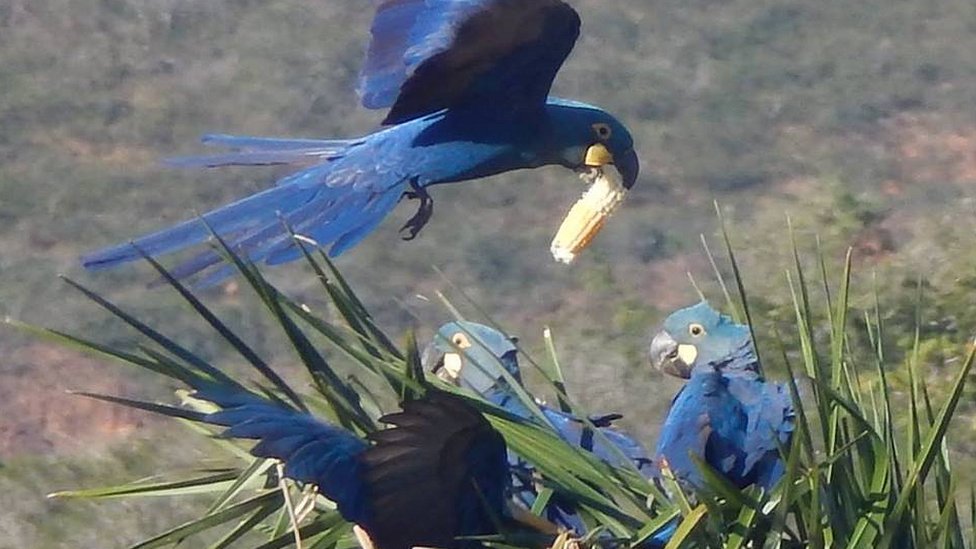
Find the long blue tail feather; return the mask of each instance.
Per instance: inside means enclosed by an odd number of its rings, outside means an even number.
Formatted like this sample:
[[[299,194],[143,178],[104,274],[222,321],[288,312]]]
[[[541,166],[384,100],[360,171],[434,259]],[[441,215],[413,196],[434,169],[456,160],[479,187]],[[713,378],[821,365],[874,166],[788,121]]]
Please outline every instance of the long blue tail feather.
[[[303,166],[342,158],[351,148],[363,143],[363,139],[333,140],[270,138],[215,134],[202,137],[203,144],[231,148],[233,152],[209,155],[178,157],[165,159],[164,164],[174,167],[187,168],[238,166],[261,166],[282,165]]]
[[[307,202],[316,195],[316,190],[287,185],[266,190],[210,212],[202,216],[208,225],[219,234],[251,230],[255,225],[264,224],[277,217],[275,212],[288,211]],[[147,254],[155,256],[175,251],[204,242],[212,235],[209,229],[198,219],[191,219],[169,228],[136,239],[132,242]],[[87,254],[81,258],[84,267],[91,270],[110,268],[122,263],[141,259],[142,255],[131,244],[126,243]]]
[[[88,270],[100,270],[142,258],[136,246],[152,257],[177,251],[206,242],[212,235],[208,225],[225,240],[232,250],[251,261],[278,264],[300,257],[301,253],[288,230],[310,237],[322,246],[331,246],[330,255],[335,256],[352,247],[375,229],[399,201],[405,187],[404,183],[391,182],[380,192],[367,188],[358,189],[354,186],[334,187],[319,183],[328,172],[328,165],[323,165],[300,172],[286,178],[275,187],[204,214],[201,219],[189,220],[167,229],[141,237],[130,244],[117,245],[83,256],[82,263]],[[216,250],[206,250],[177,265],[171,272],[178,280],[191,277],[221,263],[222,257]],[[232,273],[233,269],[220,267],[207,275],[206,285],[216,283]]]
[[[352,139],[309,139],[287,138],[275,138],[221,134],[206,134],[200,139],[203,144],[213,146],[221,146],[237,150],[261,151],[279,151],[303,149],[312,149],[341,151],[350,147],[361,144],[364,140],[360,138]]]
[[[304,149],[301,150],[234,152],[221,154],[179,157],[165,159],[163,163],[167,166],[179,168],[211,168],[231,166],[266,166],[285,165],[298,166],[309,165],[328,160],[333,160],[342,156],[335,156],[333,151],[323,151],[316,149]]]

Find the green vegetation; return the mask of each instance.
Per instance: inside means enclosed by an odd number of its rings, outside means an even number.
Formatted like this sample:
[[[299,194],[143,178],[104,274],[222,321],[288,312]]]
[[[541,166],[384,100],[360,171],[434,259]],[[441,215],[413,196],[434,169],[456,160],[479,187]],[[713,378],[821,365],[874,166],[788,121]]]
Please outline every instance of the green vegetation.
[[[954,370],[942,403],[935,402],[917,364],[922,350],[918,339],[904,352],[912,356],[906,369],[892,367],[885,355],[886,332],[879,302],[858,330],[849,305],[851,274],[850,256],[839,277],[829,277],[821,255],[822,277],[806,272],[794,248],[795,264],[789,269],[794,313],[792,332],[780,334],[778,350],[761,349],[768,362],[785,367],[798,413],[798,426],[791,447],[782,449],[787,465],[787,476],[768,494],[752,487],[741,492],[702,463],[708,487],[689,495],[665,475],[670,500],[635,471],[615,470],[561,441],[551,429],[532,422],[514,422],[490,406],[484,408],[511,447],[537,466],[547,486],[578,502],[587,523],[628,544],[638,544],[678,514],[684,517],[668,547],[737,547],[765,545],[792,547],[973,547],[972,525],[964,526],[959,476],[946,449],[946,437],[976,357],[975,346]],[[302,405],[358,432],[373,430],[384,405],[417,388],[415,376],[420,369],[416,340],[409,334],[402,348],[380,329],[347,282],[325,257],[306,255],[330,307],[342,322],[329,322],[322,313],[270,286],[257,270],[235,258],[242,275],[307,370],[314,389]],[[197,474],[63,493],[59,497],[122,498],[209,496],[212,504],[196,518],[132,547],[168,547],[203,532],[223,535],[212,547],[226,547],[263,532],[269,539],[257,547],[290,547],[297,529],[307,548],[350,547],[353,537],[328,500],[278,482],[272,462],[252,458],[231,441],[217,441],[231,465],[200,470]],[[68,282],[143,336],[137,348],[114,348],[63,333],[21,326],[41,336],[85,349],[111,360],[178,380],[192,378],[219,379],[211,363],[97,294]],[[245,341],[231,331],[206,305],[154,263],[154,267],[210,327],[212,334],[258,372],[250,377],[259,392],[289,401],[297,392],[271,372]],[[170,406],[109,395],[93,397],[179,418],[184,412]],[[557,389],[558,369],[540,368],[549,388],[569,403],[574,399]],[[752,316],[748,303],[725,291],[729,306],[742,318]],[[887,378],[895,373],[908,375],[908,395],[898,396]],[[295,520],[287,502],[300,509],[313,504],[316,512]],[[786,339],[799,341],[800,357],[790,357],[783,344]],[[214,409],[186,397],[183,404],[206,411]],[[867,349],[857,349],[856,333],[866,335]],[[808,380],[808,399],[801,399],[800,382]],[[578,405],[570,405],[578,418],[590,415]],[[558,364],[555,355],[548,361],[527,360],[529,364]],[[744,281],[736,276],[733,287],[742,290]],[[506,538],[507,545],[521,546],[525,543]],[[826,319],[817,322],[815,309]],[[868,351],[863,360],[855,350]],[[206,435],[212,430],[193,427]]]
[[[925,305],[916,365],[937,403],[944,400],[976,321],[971,295],[976,283],[974,199],[976,132],[976,27],[972,2],[961,0],[780,1],[574,0],[585,20],[584,37],[556,83],[557,92],[606,105],[634,130],[644,167],[643,179],[599,239],[570,270],[551,262],[546,249],[557,222],[579,193],[575,179],[556,170],[523,173],[435,191],[436,217],[415,242],[400,243],[395,230],[412,212],[406,211],[338,262],[382,327],[396,335],[415,325],[422,340],[445,318],[434,293],[449,288],[432,264],[541,354],[540,326],[553,326],[571,394],[597,411],[612,403],[629,412],[624,424],[646,441],[654,440],[666,397],[677,387],[650,376],[643,367],[643,335],[666,313],[697,298],[686,277],[687,270],[714,296],[698,237],[716,233],[712,198],[724,204],[763,346],[776,351],[775,333],[791,334],[795,316],[783,273],[793,260],[783,240],[784,213],[790,214],[804,258],[816,257],[816,234],[831,265],[855,246],[851,322],[874,310],[874,290],[881,296],[886,358],[895,394],[908,394],[919,278]],[[196,137],[211,131],[321,137],[358,134],[373,128],[380,115],[359,109],[353,90],[370,16],[366,1],[236,0],[140,2],[133,0],[5,0],[0,9],[0,315],[104,338],[113,345],[130,345],[133,337],[105,315],[94,315],[85,300],[54,279],[66,272],[139,313],[209,361],[233,367],[236,359],[198,324],[186,322],[181,301],[169,292],[144,288],[153,272],[145,267],[90,275],[81,273],[75,258],[82,252],[163,226],[270,184],[274,170],[178,171],[157,166],[165,156],[200,152]],[[0,493],[5,494],[0,546],[89,546],[91,540],[62,530],[56,512],[40,531],[5,526],[34,523],[43,494],[94,476],[44,475],[83,462],[108,479],[127,469],[115,452],[104,450],[104,460],[63,450],[1,456]],[[205,297],[255,349],[290,373],[297,369],[284,341],[271,336],[246,293],[225,287]],[[973,479],[973,385],[963,395],[949,445],[964,485]],[[314,305],[322,300],[304,268],[289,265],[266,273],[289,295]],[[29,341],[14,330],[0,330],[0,381],[36,375],[30,368],[13,368],[10,357]],[[857,323],[850,339],[863,365],[871,365],[868,336]],[[165,507],[139,534],[157,532],[173,509]],[[104,373],[153,387],[146,376],[105,369]],[[86,440],[93,452],[117,446],[142,443]],[[92,388],[66,366],[63,378],[79,389]],[[100,547],[118,546],[139,536],[119,531],[119,540],[101,540]],[[21,414],[11,403],[0,403],[0,418]],[[51,399],[51,409],[69,408],[72,398]],[[817,261],[803,260],[807,272],[818,273]],[[798,359],[796,342],[786,341],[789,356]],[[39,358],[34,371],[50,368]]]

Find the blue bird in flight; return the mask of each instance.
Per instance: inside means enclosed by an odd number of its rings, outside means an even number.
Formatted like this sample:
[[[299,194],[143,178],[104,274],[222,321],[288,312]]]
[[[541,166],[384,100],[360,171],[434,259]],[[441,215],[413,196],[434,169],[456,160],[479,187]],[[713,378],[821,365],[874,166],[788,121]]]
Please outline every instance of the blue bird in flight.
[[[402,410],[379,419],[391,427],[361,437],[338,426],[317,419],[311,415],[234,386],[199,381],[192,396],[218,405],[220,411],[183,417],[226,427],[221,437],[253,439],[260,441],[249,451],[254,456],[281,460],[285,477],[316,486],[320,493],[334,502],[343,518],[356,525],[356,534],[364,549],[412,549],[416,547],[441,547],[447,549],[471,549],[482,547],[480,542],[458,538],[499,534],[499,519],[515,526],[506,501],[509,481],[504,440],[478,410],[457,396],[430,388],[422,398],[402,403]]]
[[[549,96],[551,83],[579,37],[581,21],[577,11],[561,0],[381,0],[372,23],[372,37],[359,79],[359,94],[366,109],[388,109],[382,128],[368,135],[351,139],[284,139],[220,135],[205,136],[203,143],[231,148],[229,153],[174,160],[176,165],[209,167],[282,165],[297,168],[272,187],[202,215],[168,228],[81,257],[86,269],[104,269],[141,258],[142,253],[155,256],[180,251],[206,242],[215,231],[236,253],[257,263],[279,264],[298,259],[302,253],[290,231],[326,248],[333,257],[351,248],[373,231],[403,198],[419,200],[418,212],[403,226],[406,240],[415,237],[433,213],[430,186],[472,180],[515,170],[558,165],[577,171],[594,184],[571,210],[553,243],[553,255],[568,263],[586,246],[637,180],[639,164],[631,134],[620,121],[596,106]],[[179,278],[201,275],[201,283],[219,280],[231,272],[219,253],[208,248],[172,269]]]
[[[704,483],[698,466],[690,456],[697,456],[739,488],[755,484],[769,491],[785,473],[780,448],[788,448],[795,428],[795,412],[789,391],[784,385],[765,381],[761,375],[749,328],[720,313],[704,302],[672,313],[664,322],[662,330],[653,337],[649,351],[651,364],[661,371],[688,380],[673,401],[659,436],[655,456],[655,464],[669,467],[679,480],[694,487],[702,487]]]

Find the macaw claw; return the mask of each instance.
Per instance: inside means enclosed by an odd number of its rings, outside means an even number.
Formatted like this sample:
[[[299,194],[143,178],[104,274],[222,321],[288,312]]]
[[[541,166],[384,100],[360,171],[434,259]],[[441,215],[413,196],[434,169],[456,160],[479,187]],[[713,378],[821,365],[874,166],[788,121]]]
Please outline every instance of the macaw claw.
[[[433,199],[423,187],[419,187],[415,183],[411,183],[411,189],[403,193],[402,197],[411,200],[419,200],[420,202],[416,213],[401,227],[400,231],[402,240],[407,241],[414,240],[421,230],[429,221],[433,214]]]

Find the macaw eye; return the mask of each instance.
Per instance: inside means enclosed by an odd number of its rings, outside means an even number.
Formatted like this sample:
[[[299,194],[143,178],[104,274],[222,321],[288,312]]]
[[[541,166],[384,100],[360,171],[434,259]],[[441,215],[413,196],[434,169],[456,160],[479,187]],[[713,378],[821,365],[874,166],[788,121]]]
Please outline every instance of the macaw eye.
[[[608,140],[612,135],[612,128],[608,124],[602,123],[595,123],[592,127],[598,138],[603,141]]]
[[[464,333],[458,332],[452,337],[452,341],[454,345],[461,349],[466,349],[471,347],[471,343],[467,337]]]
[[[703,336],[706,332],[705,328],[700,324],[694,323],[689,326],[689,332],[691,336],[695,337],[699,337]]]

